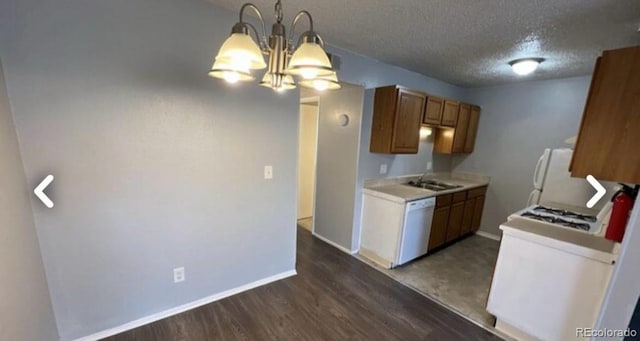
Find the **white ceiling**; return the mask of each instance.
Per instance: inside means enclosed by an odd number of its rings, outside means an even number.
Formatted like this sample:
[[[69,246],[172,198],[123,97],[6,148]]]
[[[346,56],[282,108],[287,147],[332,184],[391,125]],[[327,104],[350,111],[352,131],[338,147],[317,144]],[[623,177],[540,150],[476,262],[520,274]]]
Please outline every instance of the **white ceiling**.
[[[640,44],[640,0],[367,0],[350,1],[338,0],[282,0],[287,26],[292,17],[301,8],[310,11],[314,19],[315,28],[328,43],[461,86],[484,86],[524,80],[557,78],[590,74],[597,56],[603,50]],[[541,57],[546,59],[535,74],[523,78],[512,73],[507,63],[511,60],[522,57]],[[273,20],[274,0],[252,0],[263,12],[269,29]],[[238,11],[243,1],[236,0],[207,0],[224,7]],[[296,32],[305,30],[302,26]]]

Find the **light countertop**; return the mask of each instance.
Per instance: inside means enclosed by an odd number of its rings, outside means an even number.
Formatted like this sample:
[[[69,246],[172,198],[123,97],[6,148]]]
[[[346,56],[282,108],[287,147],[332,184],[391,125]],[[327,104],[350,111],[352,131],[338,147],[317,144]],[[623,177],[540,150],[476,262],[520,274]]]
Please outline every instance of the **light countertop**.
[[[618,249],[619,245],[600,236],[551,225],[547,223],[521,218],[514,218],[500,225],[500,228],[504,234],[528,240],[554,248],[564,252],[572,253],[578,255],[609,263],[614,263],[617,258]]]
[[[433,180],[449,184],[463,186],[454,189],[439,191],[434,191],[405,185],[408,181],[417,179],[420,175],[413,175],[395,178],[379,179],[372,181],[363,188],[363,193],[400,203],[417,200],[452,193],[458,192],[489,185],[489,177],[465,173],[463,174],[436,173],[425,176],[423,180]]]

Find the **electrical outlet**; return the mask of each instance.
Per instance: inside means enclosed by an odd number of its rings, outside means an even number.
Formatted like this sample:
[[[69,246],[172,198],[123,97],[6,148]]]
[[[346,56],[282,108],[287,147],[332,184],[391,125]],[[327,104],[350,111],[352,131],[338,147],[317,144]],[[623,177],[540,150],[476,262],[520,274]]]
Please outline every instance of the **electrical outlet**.
[[[273,177],[273,170],[272,166],[269,165],[264,167],[264,179],[272,179]]]
[[[382,174],[386,174],[387,172],[387,164],[381,164],[380,167],[379,173]]]
[[[427,164],[427,169],[428,171],[432,170],[433,166],[432,161],[428,161]]]
[[[180,268],[175,268],[173,271],[174,279],[174,283],[177,283],[185,281],[185,271],[184,267],[178,267]]]

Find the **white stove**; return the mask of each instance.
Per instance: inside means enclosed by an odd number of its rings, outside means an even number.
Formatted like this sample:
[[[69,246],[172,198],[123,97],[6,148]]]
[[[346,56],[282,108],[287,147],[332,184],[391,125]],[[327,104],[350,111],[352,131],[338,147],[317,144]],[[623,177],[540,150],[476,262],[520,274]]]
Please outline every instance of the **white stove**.
[[[542,205],[533,205],[514,213],[508,218],[519,217],[534,220],[565,228],[573,229],[582,232],[594,234],[598,233],[601,229],[602,225],[602,220],[597,218],[600,215],[591,215],[574,211]]]

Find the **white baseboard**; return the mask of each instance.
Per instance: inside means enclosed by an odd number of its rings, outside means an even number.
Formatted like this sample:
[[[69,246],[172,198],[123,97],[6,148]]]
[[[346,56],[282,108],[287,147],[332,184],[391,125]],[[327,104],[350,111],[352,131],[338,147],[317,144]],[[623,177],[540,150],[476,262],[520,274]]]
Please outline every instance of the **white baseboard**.
[[[352,255],[358,252],[358,250],[350,250],[326,238],[320,235],[315,232],[311,233],[319,239],[328,244],[348,254]]]
[[[97,340],[118,334],[159,320],[190,310],[243,292],[254,288],[296,275],[298,273],[293,269],[250,283],[219,293],[182,305],[154,314],[102,331],[83,337],[77,339],[74,341],[90,341]]]
[[[479,236],[499,241],[501,240],[501,236],[496,235],[482,231],[476,231],[475,234]]]

